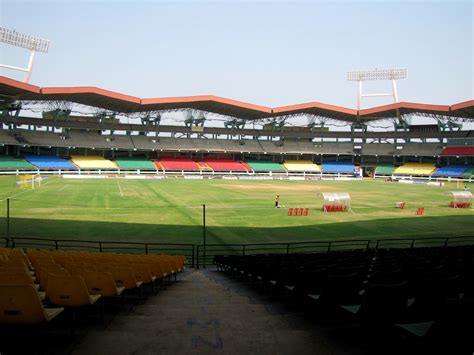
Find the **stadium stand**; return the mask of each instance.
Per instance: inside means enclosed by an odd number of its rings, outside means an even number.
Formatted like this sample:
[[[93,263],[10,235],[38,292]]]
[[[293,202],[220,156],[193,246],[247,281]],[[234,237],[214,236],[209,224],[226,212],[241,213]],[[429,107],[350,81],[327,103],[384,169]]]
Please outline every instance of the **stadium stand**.
[[[0,170],[8,170],[25,169],[32,170],[30,169],[36,170],[36,167],[30,163],[23,159],[7,156],[0,156]]]
[[[403,149],[396,154],[401,154],[409,156],[427,156],[440,155],[442,150],[442,146],[438,143],[407,143],[403,145]]]
[[[323,162],[322,167],[322,171],[325,173],[354,173],[355,168],[354,164],[347,162]]]
[[[78,168],[83,169],[117,169],[117,165],[111,161],[104,158],[100,156],[88,156],[72,155],[71,160]]]
[[[186,157],[162,157],[158,162],[162,169],[167,170],[175,170],[196,171],[200,170],[198,164],[191,159]]]
[[[432,175],[436,168],[434,164],[424,163],[407,163],[403,165],[398,167],[397,167],[393,173],[395,175],[411,175],[428,176]]]
[[[120,170],[156,170],[156,167],[153,162],[145,158],[116,158],[114,161],[117,166],[118,166]]]
[[[474,176],[474,167],[471,167],[471,168],[464,172],[462,175],[463,178],[470,178]]]
[[[272,161],[252,160],[247,160],[245,161],[252,170],[256,172],[270,172],[268,171],[277,172],[285,172],[285,170],[281,165],[277,163]]]
[[[353,154],[354,150],[353,149],[353,143],[350,142],[338,143],[325,142],[321,144],[314,144],[313,142],[313,153],[326,154]]]
[[[320,173],[321,169],[319,165],[313,163],[312,161],[308,160],[286,160],[283,164],[283,165],[288,172],[313,172]]]
[[[26,160],[40,169],[61,169],[74,170],[78,168],[69,161],[63,158],[54,156],[44,155],[40,155],[24,154],[25,161]]]
[[[454,336],[456,345],[466,346],[471,340],[473,329],[472,323],[474,294],[473,290],[474,274],[474,246],[435,247],[365,250],[335,251],[312,254],[277,254],[238,256],[215,256],[214,262],[219,269],[246,282],[259,285],[261,291],[272,290],[272,295],[290,295],[289,301],[323,310],[332,321],[330,329],[345,328],[349,324],[359,323],[362,330],[372,337],[376,334],[394,335],[394,326],[402,329],[419,339],[427,335],[430,330],[443,337]],[[342,310],[353,317],[340,317],[336,320]]]
[[[447,177],[451,176],[452,177],[462,177],[463,173],[467,171],[468,169],[472,168],[471,166],[463,165],[450,165],[439,168],[433,174],[433,176]]]
[[[446,156],[474,156],[474,147],[460,147],[450,146],[442,150],[441,155]]]
[[[395,166],[391,164],[378,164],[375,170],[375,174],[380,175],[392,175],[395,169]]]
[[[248,171],[249,168],[244,164],[240,162],[235,161],[231,159],[206,159],[205,161],[206,165],[207,165],[215,171]]]

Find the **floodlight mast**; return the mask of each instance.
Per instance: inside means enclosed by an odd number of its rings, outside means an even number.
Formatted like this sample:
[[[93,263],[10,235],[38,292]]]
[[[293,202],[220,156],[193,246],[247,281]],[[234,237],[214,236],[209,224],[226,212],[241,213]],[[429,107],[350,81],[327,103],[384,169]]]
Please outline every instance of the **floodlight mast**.
[[[0,42],[11,45],[27,49],[30,51],[30,54],[27,68],[16,67],[10,65],[0,64],[0,68],[1,67],[8,69],[21,71],[26,72],[24,82],[28,83],[30,79],[36,51],[41,52],[47,53],[49,49],[49,41],[47,40],[32,36],[21,33],[0,26]]]
[[[347,73],[347,81],[357,81],[358,83],[357,110],[361,109],[362,98],[367,97],[382,97],[389,96],[393,97],[395,103],[399,101],[398,97],[398,93],[396,84],[396,80],[405,79],[407,76],[407,68],[399,68],[395,69],[381,69],[369,70],[351,71]],[[374,81],[376,80],[391,80],[392,84],[392,93],[372,94],[363,94],[363,81]]]

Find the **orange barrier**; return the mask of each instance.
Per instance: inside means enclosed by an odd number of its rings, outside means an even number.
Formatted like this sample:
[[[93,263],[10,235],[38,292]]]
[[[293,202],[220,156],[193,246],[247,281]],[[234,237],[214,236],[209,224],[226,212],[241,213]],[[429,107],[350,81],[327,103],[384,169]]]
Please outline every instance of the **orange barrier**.
[[[323,211],[326,212],[335,212],[346,211],[348,210],[348,206],[346,205],[324,205],[323,207]]]
[[[449,206],[453,208],[471,208],[472,204],[469,202],[450,202]]]

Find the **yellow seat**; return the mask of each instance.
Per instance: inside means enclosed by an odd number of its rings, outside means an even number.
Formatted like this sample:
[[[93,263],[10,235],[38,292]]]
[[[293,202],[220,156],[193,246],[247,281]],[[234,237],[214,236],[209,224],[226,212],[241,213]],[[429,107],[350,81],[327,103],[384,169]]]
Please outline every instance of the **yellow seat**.
[[[38,323],[44,321],[49,321],[62,312],[65,308],[45,308],[42,304],[38,294],[32,285],[0,285],[0,323],[19,324],[29,324]]]
[[[96,295],[90,295],[84,280],[82,276],[61,276],[53,274],[49,274],[47,288],[47,297],[52,304],[63,306],[82,306],[94,304],[101,296],[100,294]]]
[[[45,292],[38,292],[39,285],[34,284],[33,280],[30,274],[26,272],[21,271],[19,272],[0,272],[0,285],[33,285],[35,289],[38,293],[42,302],[45,298]]]
[[[138,288],[142,285],[142,281],[137,280],[133,271],[131,268],[123,267],[116,267],[111,269],[111,272],[118,287],[124,287],[127,289],[133,289]]]
[[[90,294],[100,294],[104,297],[112,297],[121,295],[126,288],[122,286],[118,288],[116,284],[111,273],[107,272],[84,272],[84,279]]]

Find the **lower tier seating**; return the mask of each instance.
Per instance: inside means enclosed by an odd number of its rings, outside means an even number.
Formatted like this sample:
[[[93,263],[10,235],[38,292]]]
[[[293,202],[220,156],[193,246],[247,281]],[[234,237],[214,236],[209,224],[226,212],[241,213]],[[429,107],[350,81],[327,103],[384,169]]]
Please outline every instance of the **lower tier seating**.
[[[106,159],[101,156],[88,156],[72,155],[71,160],[75,165],[81,169],[96,169],[113,170],[117,169],[117,165],[111,161]]]
[[[40,169],[61,169],[74,170],[78,168],[76,166],[66,159],[60,157],[45,155],[36,155],[28,154],[23,156],[26,160]]]
[[[237,256],[215,256],[214,262],[218,269],[244,280],[246,284],[256,285],[261,292],[269,292],[275,297],[285,297],[289,302],[324,313],[331,322],[332,329],[338,326],[337,319],[343,329],[347,324],[359,323],[362,329],[370,335],[400,335],[399,330],[405,336],[413,336],[418,339],[427,336],[445,336],[454,329],[456,344],[473,344],[474,327],[471,320],[474,315],[474,245],[460,246],[419,248],[335,251],[324,253],[302,254],[272,254]]]
[[[463,173],[467,171],[472,166],[462,165],[447,165],[449,166],[442,167],[436,170],[433,174],[433,176],[448,177],[462,177]]]
[[[320,173],[321,169],[319,165],[313,163],[312,161],[308,160],[286,160],[283,164],[283,165],[288,172],[307,172]]]
[[[25,160],[18,158],[7,156],[0,156],[0,170],[14,170],[19,169],[36,170],[36,167],[30,163]]]
[[[422,163],[407,163],[397,168],[396,168],[393,174],[398,175],[409,175],[428,176],[432,175],[436,168],[434,164]]]
[[[205,164],[209,166],[212,170],[217,171],[249,171],[250,169],[247,165],[240,162],[235,161],[231,159],[206,159]]]
[[[149,160],[145,158],[116,158],[114,161],[117,166],[122,170],[156,170],[156,168],[152,161]]]
[[[63,312],[76,312],[79,308],[92,306],[100,302],[105,298],[125,297],[127,292],[135,290],[140,294],[143,287],[149,287],[153,293],[157,282],[162,283],[163,279],[170,280],[184,270],[185,256],[124,254],[75,251],[56,251],[28,249],[26,253],[21,249],[0,248],[0,323],[15,324],[30,324],[39,323],[51,320]]]
[[[464,178],[470,178],[474,176],[474,167],[472,167],[470,168],[463,173],[462,176]]]
[[[378,164],[375,170],[375,174],[382,175],[392,175],[395,169],[395,166],[391,164],[380,164],[379,166]]]
[[[323,162],[322,167],[322,171],[325,173],[354,173],[355,168],[354,164],[347,162]]]
[[[167,170],[178,170],[195,171],[199,171],[200,169],[198,165],[192,159],[185,157],[162,157],[158,162],[162,169]]]
[[[250,168],[256,172],[270,172],[268,171],[277,172],[285,172],[285,170],[281,165],[277,163],[272,161],[252,160],[246,160],[246,162],[249,166]]]

